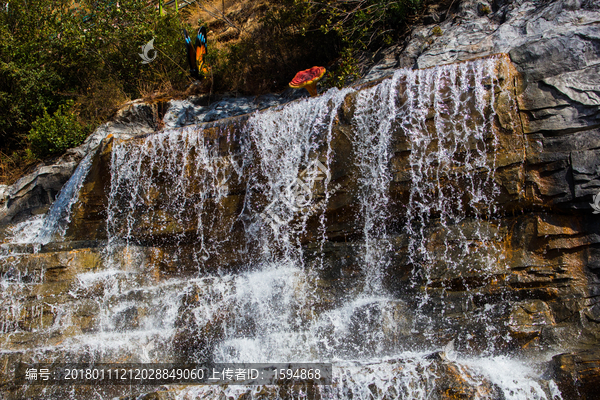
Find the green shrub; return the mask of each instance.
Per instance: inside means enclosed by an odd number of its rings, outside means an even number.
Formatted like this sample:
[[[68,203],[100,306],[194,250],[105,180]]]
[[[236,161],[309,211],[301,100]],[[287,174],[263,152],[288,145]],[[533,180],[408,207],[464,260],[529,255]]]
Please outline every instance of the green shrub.
[[[342,50],[336,67],[329,72],[325,82],[326,86],[342,88],[360,77],[358,65],[358,62],[354,56],[352,49],[347,47]]]
[[[334,33],[338,38],[340,44],[338,48],[337,67],[333,69],[331,75],[328,79],[328,84],[339,87],[349,84],[359,76],[359,64],[357,56],[361,50],[375,51],[384,46],[388,46],[399,40],[412,17],[413,19],[423,4],[423,0],[348,0],[344,1],[336,0],[303,0],[303,2],[310,5],[309,12],[313,16],[311,29],[318,28],[321,32],[329,34]]]
[[[183,15],[170,12],[163,16],[159,15],[152,2],[145,0],[38,0],[16,1],[0,0],[0,150],[8,154],[22,149],[34,142],[27,135],[36,119],[47,120],[46,113],[52,116],[68,100],[73,99],[82,104],[80,118],[87,123],[99,123],[110,115],[105,98],[139,98],[141,86],[148,91],[167,85],[179,90],[188,83],[185,53],[181,33]],[[142,64],[139,55],[142,45],[154,38],[157,59],[148,64]],[[46,147],[54,153],[64,145],[44,144],[39,149],[30,149],[33,154],[47,154]],[[101,97],[91,92],[102,92]],[[64,109],[59,115],[66,116]]]
[[[80,124],[75,114],[69,111],[72,106],[73,102],[67,102],[67,104],[59,107],[57,111],[51,115],[44,109],[43,115],[35,120],[32,124],[32,128],[29,133],[28,137],[30,144],[30,149],[33,156],[39,158],[60,154],[70,148],[75,147],[82,143],[86,138],[90,131],[87,127]]]

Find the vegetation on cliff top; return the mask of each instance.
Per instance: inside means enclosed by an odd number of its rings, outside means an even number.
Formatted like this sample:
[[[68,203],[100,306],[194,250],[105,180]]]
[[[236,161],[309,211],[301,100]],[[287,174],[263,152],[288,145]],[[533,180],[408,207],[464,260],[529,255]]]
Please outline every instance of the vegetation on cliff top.
[[[325,84],[342,86],[358,75],[357,51],[374,50],[397,40],[420,7],[420,0],[293,0],[197,1],[178,11],[169,7],[161,14],[155,0],[1,0],[0,5],[0,162],[0,183],[11,183],[23,170],[26,165],[41,158],[55,156],[80,143],[87,133],[110,116],[119,105],[129,100],[159,93],[172,97],[183,96],[190,82],[181,33],[183,28],[193,32],[203,23],[208,27],[210,73],[199,86],[203,93],[230,92],[244,94],[255,94],[283,90],[297,71],[317,65],[324,65],[331,71]],[[153,38],[156,57],[151,63],[141,63],[141,46]]]

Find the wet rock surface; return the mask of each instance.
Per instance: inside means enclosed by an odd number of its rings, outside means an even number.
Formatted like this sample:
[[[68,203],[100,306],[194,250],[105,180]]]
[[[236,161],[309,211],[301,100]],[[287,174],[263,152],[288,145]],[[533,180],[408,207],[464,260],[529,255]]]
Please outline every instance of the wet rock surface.
[[[258,96],[242,96],[238,97],[230,96],[226,94],[212,97],[206,95],[202,96],[195,96],[182,100],[172,100],[168,102],[168,108],[162,120],[165,128],[177,128],[185,126],[214,121],[250,113],[267,108],[281,105],[293,100],[307,95],[305,90],[293,90],[289,89],[281,94],[270,94]]]
[[[509,184],[503,186],[513,195],[517,194],[523,201],[516,208],[523,216],[506,220],[513,231],[509,255],[511,270],[507,280],[515,303],[507,310],[509,335],[524,346],[550,341],[564,344],[571,343],[571,337],[587,331],[582,343],[597,343],[597,306],[594,299],[599,290],[597,237],[600,227],[592,208],[594,197],[599,191],[600,108],[598,103],[600,51],[600,3],[596,1],[515,2],[509,1],[475,2],[463,1],[444,18],[438,17],[422,27],[415,28],[405,43],[395,49],[389,49],[385,58],[368,73],[367,78],[389,75],[388,69],[401,67],[422,68],[502,52],[507,52],[522,78],[517,97],[519,116],[523,129],[524,148],[506,147],[525,158],[511,160],[500,174]],[[565,398],[593,398],[597,396],[587,383],[577,383],[576,368],[583,368],[584,362],[577,363],[575,353],[557,358],[570,364],[569,377],[562,380]],[[434,35],[433,30],[438,25],[442,35]],[[591,368],[586,372],[597,378],[597,373]]]
[[[282,105],[288,102],[308,95],[305,90],[293,90],[289,89],[281,94],[269,94],[260,96],[238,97],[227,95],[207,96],[193,96],[183,100],[172,100],[146,103],[138,100],[129,103],[122,107],[110,121],[102,125],[77,148],[69,149],[67,153],[56,160],[47,162],[35,168],[33,172],[20,179],[13,185],[0,187],[0,226],[17,223],[34,215],[45,213],[56,198],[62,187],[74,172],[79,162],[88,153],[95,150],[103,139],[110,137],[125,139],[154,132],[166,128],[177,128],[206,122],[210,122],[247,114],[267,108]]]
[[[548,373],[555,378],[564,398],[575,399],[579,398],[586,400],[593,399],[598,397],[598,388],[600,384],[600,350],[594,349],[562,354],[553,357],[551,368]]]

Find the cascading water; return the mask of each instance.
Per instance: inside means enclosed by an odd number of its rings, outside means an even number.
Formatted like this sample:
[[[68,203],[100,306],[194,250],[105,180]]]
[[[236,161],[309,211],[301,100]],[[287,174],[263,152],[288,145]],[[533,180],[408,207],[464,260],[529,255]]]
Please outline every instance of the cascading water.
[[[428,290],[444,279],[444,275],[460,274],[466,293],[471,291],[469,277],[475,275],[481,280],[489,279],[502,263],[502,255],[497,246],[497,225],[489,220],[494,217],[494,203],[499,190],[494,179],[496,150],[498,140],[494,131],[494,90],[486,90],[485,86],[494,87],[496,63],[494,59],[406,72],[406,100],[402,108],[401,126],[411,146],[408,159],[411,185],[406,213],[406,231],[408,238],[408,260],[413,266],[414,286],[424,281],[425,294],[420,297],[419,308],[424,308],[432,300]],[[434,325],[431,315],[417,313],[417,329],[426,331]],[[433,305],[441,321],[451,311],[443,304]],[[442,293],[437,299],[441,299],[446,288],[441,286]],[[488,323],[483,322],[490,330],[495,328]],[[451,332],[454,337],[462,332]],[[463,337],[465,343],[472,337]],[[485,319],[485,315],[475,316]]]
[[[403,75],[404,71],[397,71],[392,78],[372,88],[362,91],[358,94],[354,121],[356,136],[353,141],[356,163],[360,172],[358,180],[360,191],[359,197],[361,215],[363,219],[363,231],[365,247],[364,254],[365,290],[377,295],[382,293],[381,281],[382,277],[382,271],[388,262],[385,257],[389,251],[386,223],[389,218],[389,187],[392,180],[389,165],[391,158],[391,142],[393,129],[397,116],[398,81]]]
[[[54,235],[63,236],[71,218],[71,208],[77,202],[79,192],[92,164],[94,153],[92,150],[82,159],[72,176],[62,189],[57,198],[46,215],[42,226],[35,241],[44,244],[52,240]]]
[[[330,90],[323,95],[250,116],[239,135],[212,134],[208,128],[194,127],[166,131],[134,140],[113,143],[107,209],[107,244],[102,268],[77,274],[77,285],[68,293],[76,304],[88,304],[96,316],[93,330],[71,336],[54,346],[54,353],[101,362],[331,362],[334,366],[333,386],[315,388],[312,397],[341,399],[432,398],[443,391],[445,368],[459,368],[459,375],[475,389],[465,395],[471,398],[548,399],[560,398],[551,381],[540,383],[534,369],[497,354],[493,345],[475,349],[469,343],[471,332],[451,324],[452,309],[444,304],[445,271],[468,271],[461,282],[468,303],[478,292],[469,273],[488,280],[501,262],[498,227],[494,222],[495,172],[494,94],[496,57],[490,59],[417,71],[399,70],[392,77],[366,89]],[[198,387],[173,388],[175,398],[207,398],[224,395],[236,398],[291,397],[290,393],[252,387]],[[331,242],[330,209],[346,197],[353,197],[353,243]],[[405,294],[390,291],[386,276],[398,258],[401,248],[411,270]],[[450,350],[431,356],[453,337],[460,352],[486,354],[480,358],[450,357]],[[472,315],[489,335],[496,333],[485,317],[485,308]],[[70,326],[77,314],[66,309],[53,326]],[[393,187],[404,184],[407,188],[405,204],[389,195]],[[354,169],[345,178],[336,162],[345,155]],[[350,154],[336,152],[340,142],[349,142]],[[326,278],[334,265],[341,265],[336,279]],[[396,168],[401,158],[408,160],[406,170]],[[353,99],[351,119],[347,110],[349,97]],[[47,349],[32,356],[42,360]],[[407,145],[398,145],[398,137],[405,137]],[[4,276],[3,285],[10,287],[9,277]],[[353,189],[343,186],[354,180]],[[308,396],[302,390],[293,396]]]
[[[92,150],[82,159],[71,177],[63,187],[48,211],[44,216],[39,216],[25,221],[13,227],[11,236],[8,241],[15,243],[27,243],[46,244],[53,240],[61,240],[71,219],[71,210],[73,205],[77,202],[80,190],[92,164],[94,153]]]
[[[199,239],[199,245],[192,256],[197,259],[204,259],[219,251],[218,243],[209,243],[205,237],[206,220],[200,217],[215,210],[206,209],[210,204],[218,204],[227,193],[232,170],[236,168],[235,160],[230,156],[219,155],[216,150],[206,147],[201,133],[197,129],[185,128],[178,131],[169,131],[148,137],[140,142],[118,144],[114,147],[111,164],[112,177],[109,198],[107,225],[109,246],[129,245],[134,238],[144,236],[144,230],[154,224],[162,227],[166,240],[176,243],[183,241],[187,235],[192,234]],[[167,191],[159,196],[159,185]],[[219,217],[209,218],[211,224]]]
[[[254,115],[248,122],[246,133],[252,142],[247,145],[245,153],[247,164],[258,163],[257,171],[253,171],[247,191],[246,205],[252,208],[253,196],[265,196],[268,205],[260,214],[258,223],[263,229],[256,233],[250,228],[249,236],[256,236],[260,243],[263,255],[273,254],[272,238],[285,249],[286,259],[294,262],[302,260],[296,252],[299,248],[297,240],[300,233],[305,231],[307,218],[315,211],[314,206],[317,202],[313,195],[316,183],[322,181],[325,198],[329,195],[329,166],[331,154],[332,127],[338,108],[350,90],[341,91],[333,90],[314,100],[303,100],[290,104],[278,112],[274,110]],[[323,146],[326,160],[319,160],[318,153]],[[256,155],[252,155],[251,148],[256,148]],[[300,223],[292,222],[299,217]]]

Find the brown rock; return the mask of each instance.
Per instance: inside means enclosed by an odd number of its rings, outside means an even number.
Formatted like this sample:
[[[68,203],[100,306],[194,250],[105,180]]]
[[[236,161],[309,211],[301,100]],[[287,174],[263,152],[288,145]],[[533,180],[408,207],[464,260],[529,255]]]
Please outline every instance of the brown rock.
[[[558,386],[561,391],[563,398],[569,399],[593,400],[598,399],[598,389],[600,386],[600,350],[596,348],[577,352],[561,354],[553,357],[551,367],[551,371]]]

